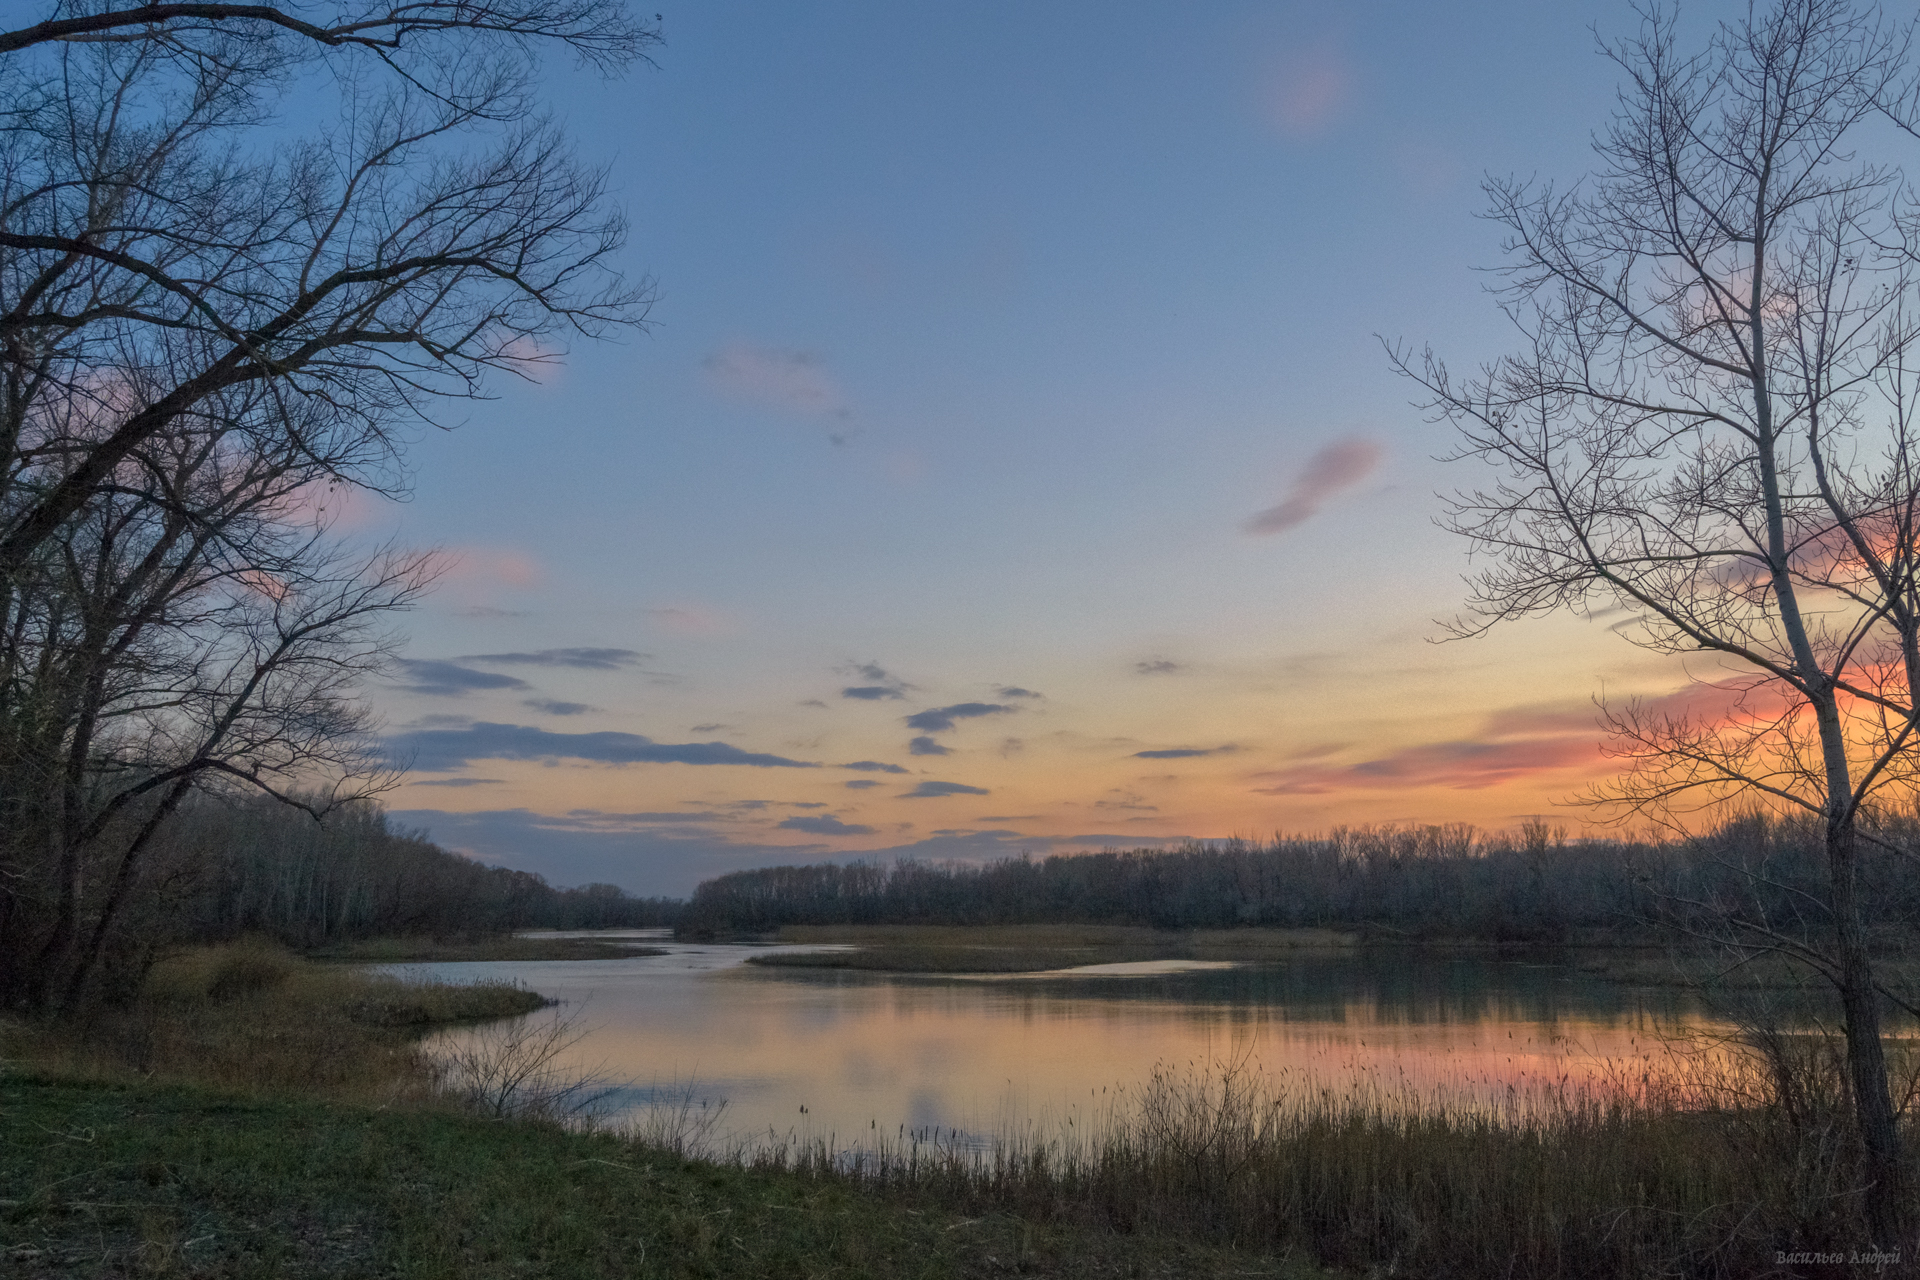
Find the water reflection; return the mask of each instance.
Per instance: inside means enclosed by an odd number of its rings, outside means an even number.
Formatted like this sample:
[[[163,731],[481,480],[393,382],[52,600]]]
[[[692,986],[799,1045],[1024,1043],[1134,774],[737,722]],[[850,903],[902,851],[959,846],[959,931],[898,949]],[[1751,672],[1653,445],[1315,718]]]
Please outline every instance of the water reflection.
[[[993,1133],[1029,1121],[1086,1113],[1148,1078],[1156,1065],[1247,1058],[1288,1087],[1364,1091],[1393,1103],[1436,1093],[1483,1099],[1561,1082],[1576,1086],[1660,1047],[1663,1034],[1702,1016],[1682,992],[1617,986],[1566,968],[1399,950],[1307,955],[1281,962],[1144,973],[1055,973],[990,979],[749,966],[746,957],[781,948],[668,944],[668,955],[607,961],[443,964],[408,970],[453,981],[511,977],[581,1010],[590,1034],[572,1051],[572,1066],[632,1083],[620,1100],[635,1106],[692,1089],[695,1098],[727,1099],[727,1126],[736,1133],[834,1137],[840,1143],[911,1127]]]

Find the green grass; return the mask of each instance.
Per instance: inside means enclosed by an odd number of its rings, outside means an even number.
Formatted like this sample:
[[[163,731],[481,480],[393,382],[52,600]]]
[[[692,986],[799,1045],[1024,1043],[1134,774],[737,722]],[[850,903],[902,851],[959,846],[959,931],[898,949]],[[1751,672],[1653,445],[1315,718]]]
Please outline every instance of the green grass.
[[[434,1068],[414,1039],[423,1026],[539,1003],[525,990],[416,987],[309,963],[257,942],[182,956],[157,971],[139,1000],[80,1029],[0,1024],[0,1195],[0,1273],[11,1276],[872,1277],[1328,1275],[1549,1276],[1586,1280],[1638,1274],[1736,1278],[1765,1272],[1776,1250],[1838,1252],[1865,1247],[1860,1154],[1849,1132],[1845,1064],[1833,1038],[1804,1033],[1773,1042],[1771,1058],[1702,1053],[1619,1078],[1597,1095],[1543,1094],[1502,1106],[1284,1086],[1233,1062],[1163,1070],[1076,1127],[1012,1134],[987,1151],[913,1138],[859,1153],[751,1143],[709,1148],[665,1113],[613,1134],[540,1121],[566,1108],[492,1106],[510,1119],[478,1117],[489,1096]],[[542,1046],[567,1033],[563,1018],[545,1038],[535,1023],[505,1024],[481,1068],[544,1087]],[[1920,1058],[1896,1041],[1902,1080],[1920,1079]]]
[[[73,1081],[16,1071],[0,1076],[0,1272],[21,1277],[189,1276],[202,1278],[359,1276],[446,1277],[980,1277],[1013,1274],[1067,1277],[1262,1275],[1303,1279],[1327,1274],[1315,1268],[1204,1245],[1017,1218],[993,1211],[969,1215],[869,1193],[842,1177],[814,1178],[689,1161],[605,1135],[582,1135],[539,1124],[489,1122],[433,1109],[377,1109],[281,1098],[244,1098],[191,1087]]]
[[[12,1278],[171,1276],[213,1280],[248,1277],[983,1277],[1020,1274],[1067,1279],[1240,1275],[1315,1280],[1329,1273],[1288,1258],[1051,1214],[1029,1217],[989,1207],[964,1214],[912,1188],[897,1196],[833,1168],[786,1172],[762,1162],[688,1160],[673,1131],[584,1132],[530,1118],[488,1119],[474,1113],[484,1100],[419,1050],[418,1033],[435,1026],[529,1011],[545,1002],[521,987],[414,984],[306,961],[255,941],[185,953],[156,968],[137,1000],[78,1025],[0,1023],[0,1274]],[[537,1021],[526,1052],[511,1049],[498,1067],[528,1070],[543,1088]]]

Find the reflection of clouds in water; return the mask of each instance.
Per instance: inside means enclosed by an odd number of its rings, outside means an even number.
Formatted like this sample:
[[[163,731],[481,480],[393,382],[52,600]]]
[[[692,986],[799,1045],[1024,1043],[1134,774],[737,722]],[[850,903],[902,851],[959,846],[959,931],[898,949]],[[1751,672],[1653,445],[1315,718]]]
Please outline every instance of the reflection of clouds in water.
[[[909,1094],[908,1101],[907,1123],[910,1129],[922,1130],[951,1126],[938,1094],[926,1089],[916,1089]]]
[[[1298,959],[1229,970],[1090,979],[1027,978],[1015,981],[736,967],[754,948],[666,943],[675,955],[630,961],[430,966],[433,977],[517,977],[539,992],[575,1001],[591,993],[585,1020],[594,1033],[574,1051],[583,1068],[623,1082],[695,1081],[701,1096],[727,1098],[724,1129],[749,1141],[775,1133],[858,1142],[861,1135],[933,1128],[975,1136],[1009,1132],[1070,1113],[1093,1120],[1110,1085],[1132,1098],[1157,1066],[1248,1058],[1278,1086],[1412,1099],[1444,1091],[1484,1099],[1509,1086],[1593,1078],[1602,1058],[1624,1059],[1657,1044],[1657,1028],[1698,1013],[1670,991],[1642,991],[1589,980],[1572,971],[1402,953]]]
[[[847,1051],[841,1058],[841,1077],[849,1087],[860,1090],[866,1090],[897,1083],[900,1079],[900,1072],[871,1053],[855,1048]]]

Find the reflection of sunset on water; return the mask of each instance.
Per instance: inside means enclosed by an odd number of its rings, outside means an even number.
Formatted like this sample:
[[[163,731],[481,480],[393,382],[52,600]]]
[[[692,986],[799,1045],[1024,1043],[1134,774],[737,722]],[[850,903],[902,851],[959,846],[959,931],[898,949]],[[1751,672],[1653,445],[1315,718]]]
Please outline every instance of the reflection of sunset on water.
[[[831,1137],[843,1145],[870,1135],[936,1127],[983,1135],[1101,1113],[1161,1068],[1247,1061],[1282,1088],[1367,1097],[1393,1109],[1431,1101],[1520,1107],[1546,1089],[1580,1090],[1614,1076],[1640,1074],[1635,1061],[1662,1055],[1664,1040],[1693,1010],[1671,991],[1628,989],[1559,969],[1404,953],[1122,977],[933,978],[839,972],[768,970],[739,963],[756,947],[674,947],[675,955],[629,961],[435,966],[434,973],[453,978],[513,976],[582,1010],[589,1035],[571,1051],[570,1066],[634,1086],[634,1102],[683,1092],[726,1101],[725,1127],[737,1136]]]

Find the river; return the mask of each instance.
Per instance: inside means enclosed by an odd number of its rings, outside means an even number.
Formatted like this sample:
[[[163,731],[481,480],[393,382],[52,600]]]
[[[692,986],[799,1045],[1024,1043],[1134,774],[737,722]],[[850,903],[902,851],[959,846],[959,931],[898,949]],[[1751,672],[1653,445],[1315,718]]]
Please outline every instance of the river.
[[[906,975],[749,965],[753,955],[802,948],[685,943],[628,932],[667,950],[665,955],[600,961],[455,963],[393,967],[411,976],[458,982],[509,978],[556,999],[583,1035],[566,1053],[566,1066],[610,1083],[609,1107],[630,1112],[680,1100],[725,1106],[722,1130],[739,1138],[829,1138],[843,1147],[875,1135],[940,1130],[976,1140],[1098,1112],[1163,1066],[1180,1070],[1231,1061],[1267,1073],[1279,1087],[1368,1093],[1389,1108],[1440,1097],[1491,1105],[1537,1095],[1542,1088],[1583,1086],[1662,1054],[1666,1036],[1682,1025],[1703,1025],[1700,1009],[1680,990],[1619,985],[1561,966],[1400,948],[1304,953],[1281,962],[1158,962],[1012,976]]]

